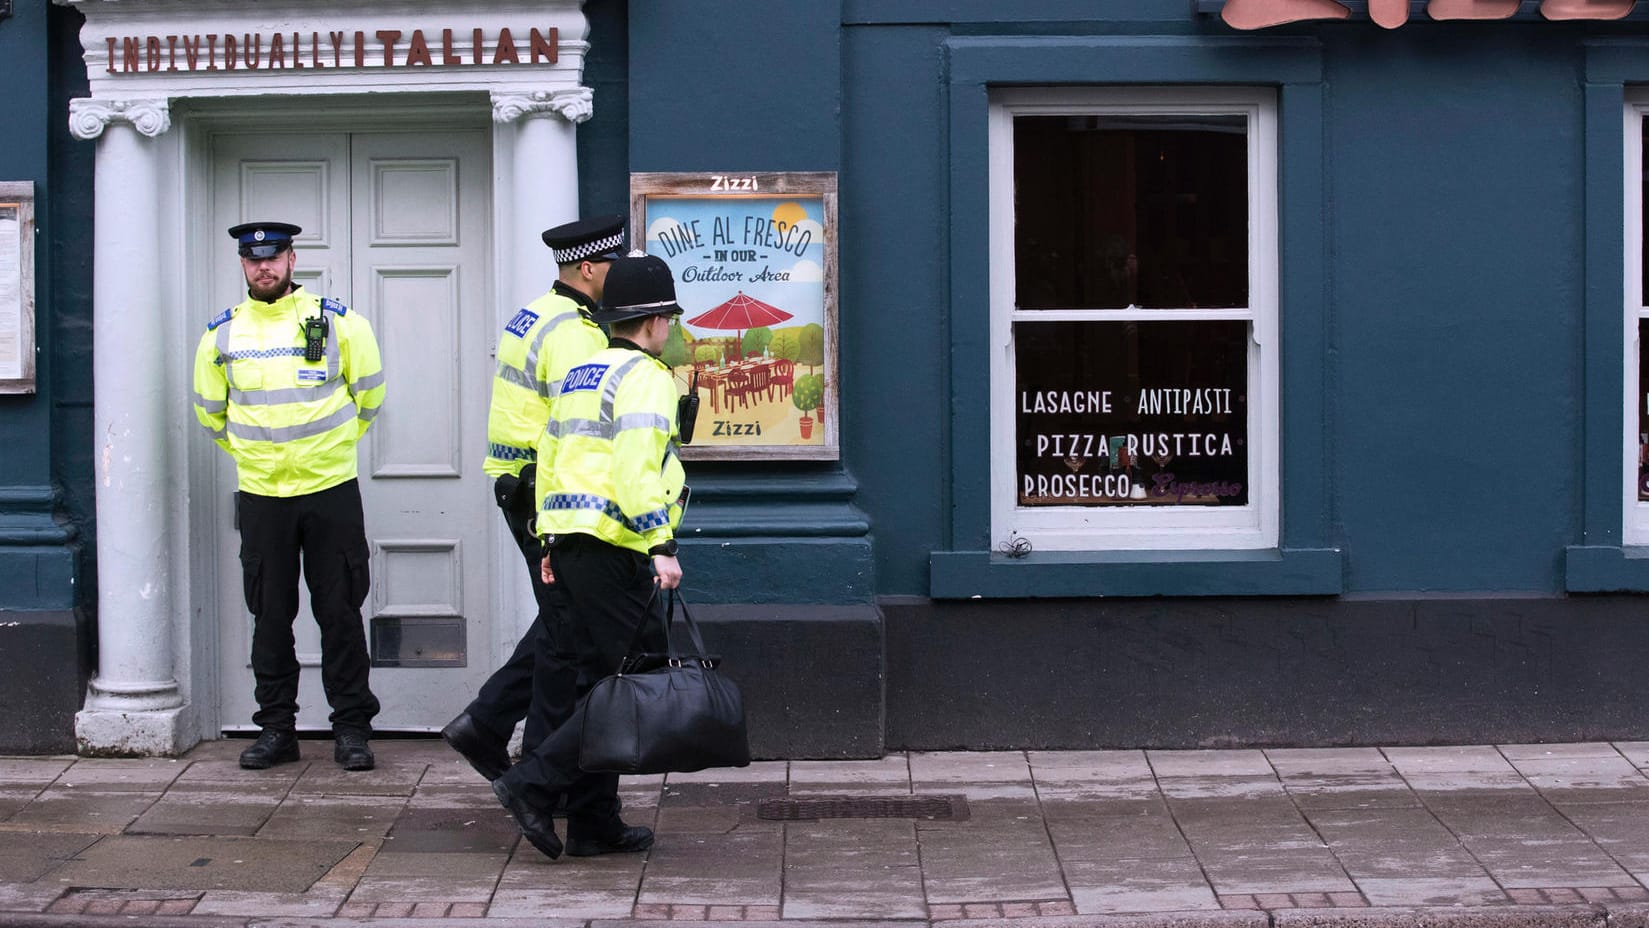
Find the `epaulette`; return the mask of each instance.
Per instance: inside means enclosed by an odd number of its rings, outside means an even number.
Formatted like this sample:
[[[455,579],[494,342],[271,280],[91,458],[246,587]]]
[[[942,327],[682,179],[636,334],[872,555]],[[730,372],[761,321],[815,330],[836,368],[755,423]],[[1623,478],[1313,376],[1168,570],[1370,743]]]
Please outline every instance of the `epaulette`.
[[[229,307],[209,322],[207,326],[207,331],[212,331],[232,318],[235,307]]]
[[[331,298],[322,297],[321,302],[321,307],[323,311],[331,312],[341,316],[346,315],[348,310],[345,305]]]

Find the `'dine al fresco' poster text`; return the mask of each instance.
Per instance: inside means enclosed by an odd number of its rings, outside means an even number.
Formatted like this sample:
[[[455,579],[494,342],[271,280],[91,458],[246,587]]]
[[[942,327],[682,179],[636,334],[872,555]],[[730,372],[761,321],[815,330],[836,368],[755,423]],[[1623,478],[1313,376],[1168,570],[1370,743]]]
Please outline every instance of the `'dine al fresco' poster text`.
[[[830,329],[834,326],[827,309],[827,216],[823,195],[752,195],[735,196],[648,196],[645,201],[645,250],[668,263],[677,281],[678,301],[684,310],[660,357],[672,370],[682,393],[696,389],[701,401],[692,448],[750,452],[725,457],[759,456],[759,449],[780,449],[812,457],[832,444],[827,397],[833,397]]]

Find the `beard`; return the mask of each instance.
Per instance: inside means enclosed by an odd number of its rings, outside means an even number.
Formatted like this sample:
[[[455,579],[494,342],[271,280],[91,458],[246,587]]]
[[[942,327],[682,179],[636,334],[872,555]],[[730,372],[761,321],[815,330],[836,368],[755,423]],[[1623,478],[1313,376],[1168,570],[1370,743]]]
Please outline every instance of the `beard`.
[[[274,275],[274,279],[265,278],[261,280],[247,279],[249,297],[262,302],[274,302],[285,296],[291,288],[291,274],[289,270],[282,273]]]

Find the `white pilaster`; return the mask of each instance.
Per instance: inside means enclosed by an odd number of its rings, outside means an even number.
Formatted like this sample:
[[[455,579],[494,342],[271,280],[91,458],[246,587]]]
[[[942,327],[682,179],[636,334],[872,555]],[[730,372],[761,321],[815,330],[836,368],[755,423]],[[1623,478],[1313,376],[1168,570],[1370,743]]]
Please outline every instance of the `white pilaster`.
[[[513,162],[507,167],[498,165],[498,173],[511,179],[507,215],[511,216],[505,241],[513,253],[509,259],[514,271],[501,295],[512,308],[545,293],[556,279],[557,269],[540,236],[544,229],[579,218],[576,125],[590,118],[593,112],[593,92],[587,86],[566,89],[520,92],[496,92],[492,93],[493,118],[497,124],[514,127],[513,145],[508,146]]]
[[[540,236],[544,229],[579,218],[576,126],[593,115],[593,91],[587,87],[579,86],[554,90],[492,91],[491,96],[495,133],[495,179],[494,207],[500,244],[497,264],[500,274],[497,326],[501,326],[517,309],[549,290],[557,276],[557,266]],[[494,562],[502,568],[500,600],[514,599],[514,614],[522,617],[522,626],[511,630],[495,629],[495,648],[499,662],[507,658],[537,609],[530,587],[520,583],[517,547],[502,521],[494,520]]]
[[[170,128],[166,100],[108,101],[76,100],[71,105],[71,132],[82,139],[96,138],[93,327],[98,578],[98,666],[85,706],[76,719],[76,736],[83,754],[170,754],[182,749],[178,720],[183,701],[173,667],[173,592],[170,566],[173,471],[168,461],[166,427],[180,401],[168,393],[165,364],[172,355],[162,335],[171,329],[163,313],[159,272],[159,170],[155,138]]]

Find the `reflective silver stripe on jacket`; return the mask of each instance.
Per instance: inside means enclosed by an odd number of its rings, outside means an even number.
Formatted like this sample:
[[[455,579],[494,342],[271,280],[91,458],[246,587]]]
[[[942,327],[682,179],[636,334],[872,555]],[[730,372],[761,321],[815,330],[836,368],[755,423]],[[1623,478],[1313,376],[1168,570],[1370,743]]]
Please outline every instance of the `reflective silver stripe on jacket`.
[[[229,390],[229,400],[239,406],[266,406],[308,402],[331,399],[344,385],[334,378],[313,387],[302,387],[244,391],[233,388]],[[336,383],[331,392],[323,389]]]
[[[619,367],[603,387],[601,414],[601,422],[606,423],[611,423],[613,419],[613,408],[619,386],[624,377],[648,356],[638,353]]]
[[[617,417],[614,424],[614,434],[633,429],[658,429],[668,434],[670,430],[670,421],[667,417],[649,412],[643,413],[632,413]]]
[[[235,320],[231,318],[218,326],[215,332],[214,346],[219,359],[223,363],[225,377],[228,383],[234,384],[233,367],[233,360],[229,356],[229,340],[230,330]]]
[[[543,384],[528,374],[504,362],[500,362],[497,372],[497,378],[541,395],[546,395],[546,390]]]
[[[340,375],[340,356],[338,345],[340,339],[337,332],[337,313],[328,308],[323,300],[322,305],[322,317],[329,313],[335,318],[329,320],[328,331],[324,346],[327,375],[327,383],[336,378]]]
[[[378,372],[358,379],[351,385],[353,393],[363,393],[381,386],[385,383],[385,374],[382,370]]]
[[[227,408],[227,400],[210,400],[198,393],[194,393],[194,398],[195,404],[205,413],[212,414],[225,412]]]
[[[230,436],[244,440],[282,443],[326,433],[342,425],[350,423],[357,418],[357,408],[352,405],[347,405],[322,419],[291,426],[269,428],[231,421],[227,423],[227,432]]]
[[[586,419],[571,419],[559,422],[551,419],[545,430],[555,439],[574,435],[612,440],[621,432],[637,429],[656,429],[668,432],[670,425],[668,418],[652,413],[634,413],[620,417],[614,422],[602,422]]]
[[[339,376],[341,371],[340,362],[340,353],[338,347],[340,340],[337,327],[338,317],[343,314],[329,306],[327,299],[321,298],[320,308],[323,319],[329,315],[333,318],[328,319],[328,334],[325,340],[325,360],[327,367],[328,381]],[[351,387],[352,392],[357,388]]]
[[[559,384],[538,380],[536,376],[539,354],[546,339],[550,332],[563,323],[581,316],[577,311],[560,314],[552,317],[540,327],[528,349],[523,373],[526,377],[527,382],[521,385],[533,390],[543,397],[551,400],[559,391]]]
[[[651,412],[633,413],[614,419],[614,406],[620,381],[647,357],[643,355],[628,360],[615,370],[604,385],[599,420],[571,419],[560,421],[552,418],[545,429],[552,437],[559,438],[575,435],[611,440],[620,432],[632,429],[659,428],[668,434],[671,425],[667,418]]]

